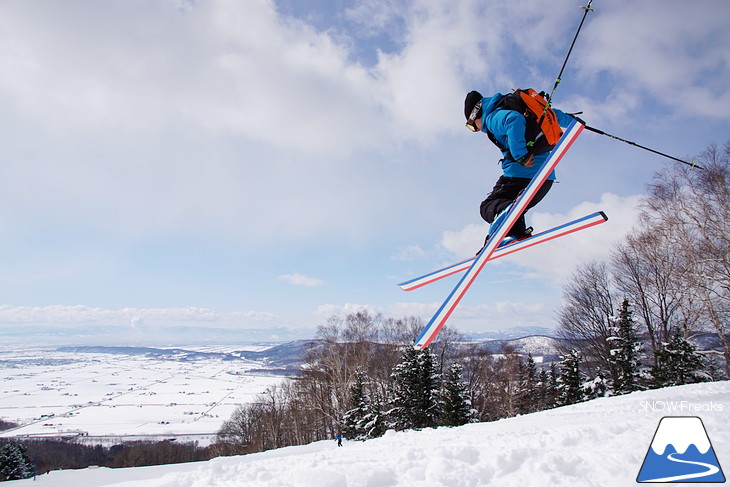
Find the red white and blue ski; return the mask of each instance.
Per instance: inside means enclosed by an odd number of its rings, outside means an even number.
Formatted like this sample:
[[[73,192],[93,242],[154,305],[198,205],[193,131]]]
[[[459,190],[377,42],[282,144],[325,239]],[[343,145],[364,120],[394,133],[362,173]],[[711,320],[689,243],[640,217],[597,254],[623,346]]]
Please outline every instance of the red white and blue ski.
[[[549,241],[562,236],[604,223],[608,218],[603,212],[599,211],[531,236],[525,239],[501,244],[494,252],[489,260],[494,260],[524,249]],[[404,282],[397,285],[404,291],[411,291],[436,281],[464,271],[469,268],[477,257],[470,258]]]
[[[532,199],[557,165],[565,153],[583,130],[584,125],[574,120],[569,126],[539,171],[533,178],[527,187],[512,206],[503,222],[493,233],[487,244],[481,252],[474,260],[462,278],[432,318],[414,344],[415,349],[425,349],[435,338],[471,285],[519,217],[526,209]]]

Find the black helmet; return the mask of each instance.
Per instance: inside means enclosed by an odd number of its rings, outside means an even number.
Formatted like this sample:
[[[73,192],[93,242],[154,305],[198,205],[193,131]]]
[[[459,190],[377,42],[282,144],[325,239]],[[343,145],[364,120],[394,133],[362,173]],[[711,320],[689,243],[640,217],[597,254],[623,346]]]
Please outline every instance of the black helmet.
[[[468,120],[476,104],[482,100],[483,96],[479,92],[475,91],[471,91],[471,92],[467,94],[464,105],[464,110],[465,118]],[[481,108],[476,115],[476,118],[480,118],[482,113]]]

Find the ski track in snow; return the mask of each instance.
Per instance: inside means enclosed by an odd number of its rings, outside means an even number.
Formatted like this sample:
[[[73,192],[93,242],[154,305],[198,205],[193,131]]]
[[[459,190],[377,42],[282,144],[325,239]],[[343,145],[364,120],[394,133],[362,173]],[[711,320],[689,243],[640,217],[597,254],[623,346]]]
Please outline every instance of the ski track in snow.
[[[345,442],[343,448],[338,448],[335,441],[324,441],[244,456],[219,458],[207,462],[125,469],[95,469],[55,472],[38,477],[37,483],[30,480],[11,482],[8,486],[66,487],[70,485],[130,487],[312,487],[557,486],[633,486],[660,419],[664,416],[701,416],[721,466],[730,464],[730,426],[727,420],[727,409],[730,405],[730,382],[725,381],[634,393],[629,395],[595,400],[575,405],[490,423],[471,424],[462,427],[386,433],[384,437],[364,442]],[[693,404],[722,404],[722,411],[651,411],[646,404],[686,401]]]

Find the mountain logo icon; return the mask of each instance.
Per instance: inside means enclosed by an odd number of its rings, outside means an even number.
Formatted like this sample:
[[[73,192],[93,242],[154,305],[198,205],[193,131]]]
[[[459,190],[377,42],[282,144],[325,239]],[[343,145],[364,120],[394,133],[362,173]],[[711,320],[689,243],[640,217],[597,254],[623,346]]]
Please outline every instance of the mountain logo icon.
[[[664,417],[660,421],[637,477],[637,482],[668,483],[672,482],[709,483],[724,483],[726,479],[701,419],[697,417]]]

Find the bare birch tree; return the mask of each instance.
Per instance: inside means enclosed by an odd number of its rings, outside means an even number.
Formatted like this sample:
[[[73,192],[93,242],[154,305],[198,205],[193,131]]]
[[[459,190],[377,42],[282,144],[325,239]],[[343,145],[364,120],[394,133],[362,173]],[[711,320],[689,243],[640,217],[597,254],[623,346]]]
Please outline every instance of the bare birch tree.
[[[730,318],[730,233],[727,228],[730,215],[730,143],[721,148],[711,146],[699,156],[698,161],[703,165],[704,170],[685,170],[675,167],[658,174],[651,186],[643,218],[652,226],[662,226],[671,237],[671,244],[688,262],[688,271],[685,275],[689,289],[685,298],[695,301],[700,306],[700,319],[714,331],[722,343],[726,374],[730,377],[730,348],[727,337]]]
[[[602,262],[593,262],[577,268],[563,289],[563,306],[558,312],[558,335],[567,341],[569,349],[574,348],[581,350],[590,369],[598,368],[610,374],[614,381],[616,377],[616,371],[611,359],[609,338],[612,334],[612,318],[616,309],[615,286],[608,265]]]

